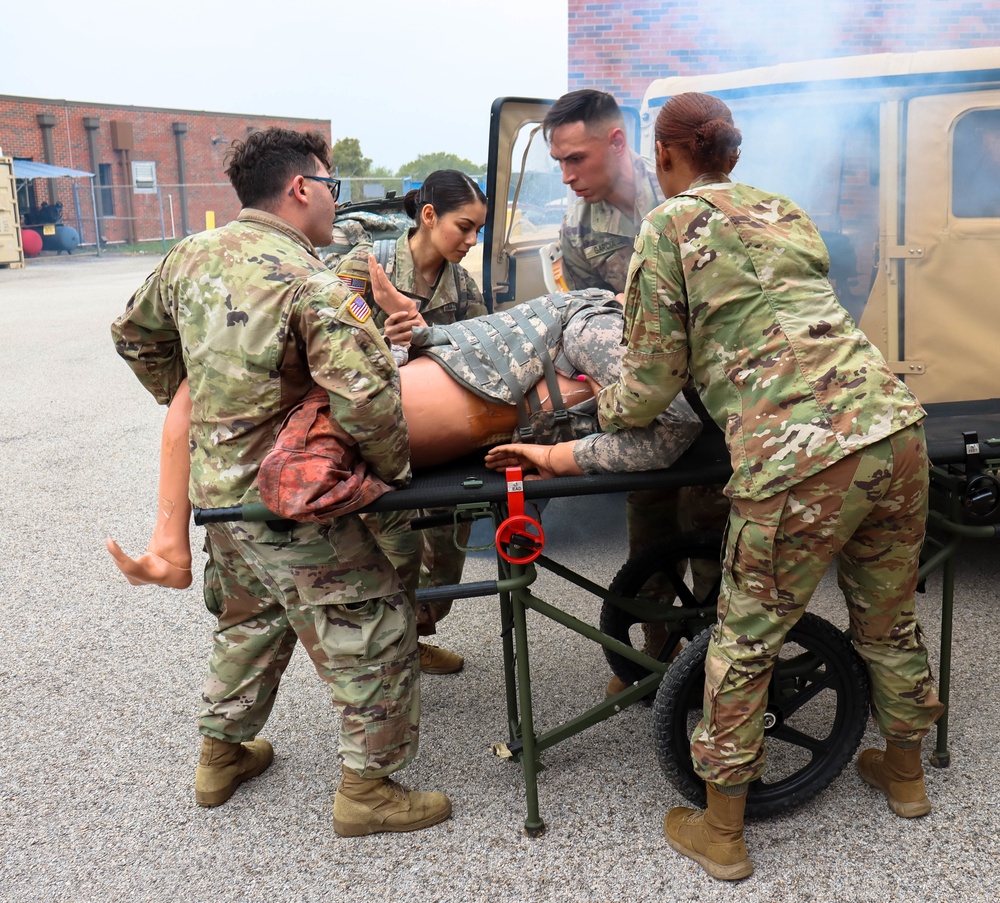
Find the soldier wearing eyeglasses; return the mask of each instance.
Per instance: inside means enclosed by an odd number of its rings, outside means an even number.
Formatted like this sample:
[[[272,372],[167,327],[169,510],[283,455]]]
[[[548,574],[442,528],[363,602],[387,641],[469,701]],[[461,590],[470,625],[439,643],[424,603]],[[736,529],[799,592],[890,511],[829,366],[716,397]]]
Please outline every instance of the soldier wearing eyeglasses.
[[[244,207],[237,219],[224,227],[188,237],[173,248],[133,297],[111,328],[117,350],[160,404],[168,404],[187,378],[191,400],[189,497],[197,507],[216,508],[258,501],[257,472],[289,411],[317,384],[327,391],[333,418],[375,474],[394,486],[410,478],[408,430],[402,416],[396,366],[364,300],[325,267],[314,249],[330,243],[340,183],[329,175],[330,146],[322,135],[274,128],[249,135],[229,151],[226,171]],[[299,639],[329,688],[342,719],[338,755],[343,770],[333,809],[335,832],[349,836],[424,828],[450,817],[451,805],[445,794],[411,791],[391,779],[417,752],[419,673],[414,614],[395,570],[357,514],[347,514],[328,524],[210,524],[206,532],[205,602],[217,621],[199,716],[202,750],[195,777],[195,801],[209,807],[225,804],[240,784],[261,774],[273,761],[272,744],[258,737],[274,704],[280,680]],[[173,501],[161,493],[161,515],[169,516]]]

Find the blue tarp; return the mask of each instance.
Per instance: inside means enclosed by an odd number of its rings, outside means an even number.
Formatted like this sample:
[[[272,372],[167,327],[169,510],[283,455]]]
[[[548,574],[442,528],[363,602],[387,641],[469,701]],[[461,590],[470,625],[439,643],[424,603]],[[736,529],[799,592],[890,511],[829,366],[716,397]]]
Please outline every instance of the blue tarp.
[[[15,159],[13,163],[13,174],[15,179],[53,178],[66,176],[75,178],[80,177],[92,178],[94,174],[89,172],[82,171],[35,162]]]

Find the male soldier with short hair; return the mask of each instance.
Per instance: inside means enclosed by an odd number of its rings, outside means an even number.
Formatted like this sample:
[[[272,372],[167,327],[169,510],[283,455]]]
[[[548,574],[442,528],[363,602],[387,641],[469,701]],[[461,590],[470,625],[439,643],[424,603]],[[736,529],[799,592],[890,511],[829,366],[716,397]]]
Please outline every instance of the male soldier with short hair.
[[[621,109],[612,95],[589,88],[562,95],[550,108],[542,124],[552,157],[560,164],[563,180],[578,196],[564,216],[560,231],[563,279],[569,289],[600,288],[619,294],[624,292],[629,265],[643,217],[664,201],[653,163],[629,150]],[[684,529],[710,529],[724,524],[729,509],[719,487],[686,487],[679,489],[633,491],[627,494],[626,507],[630,557],[652,544]],[[659,655],[665,635],[660,625],[644,625],[647,653]],[[625,689],[625,684],[615,676],[607,687],[608,696]],[[681,498],[688,517],[680,519]],[[666,597],[665,584],[655,589]]]
[[[315,384],[327,390],[333,420],[356,446],[372,472],[398,486],[409,480],[408,433],[401,412],[397,370],[364,302],[326,268],[314,249],[330,242],[340,182],[329,175],[329,147],[323,135],[273,128],[252,134],[229,149],[227,173],[244,207],[236,221],[216,230],[191,236],[175,246],[133,297],[112,328],[117,350],[160,404],[168,404],[186,375],[191,392],[191,499],[197,506],[215,509],[259,500],[256,475],[287,414]],[[417,748],[418,670],[414,616],[395,571],[356,513],[326,524],[214,524],[207,527],[206,605],[218,620],[198,721],[204,741],[195,780],[196,801],[203,806],[222,805],[241,783],[262,773],[274,758],[270,742],[256,738],[272,709],[280,680],[298,638],[329,687],[342,719],[339,747],[343,776],[334,800],[334,828],[342,836],[414,830],[448,819],[452,807],[445,794],[411,792],[388,777],[413,759]]]
[[[562,95],[549,110],[543,122],[543,133],[549,144],[550,154],[560,165],[564,182],[578,195],[563,219],[560,234],[564,280],[568,289],[602,288],[617,294],[623,292],[635,239],[644,216],[664,200],[653,164],[629,150],[621,109],[610,94],[589,88]]]

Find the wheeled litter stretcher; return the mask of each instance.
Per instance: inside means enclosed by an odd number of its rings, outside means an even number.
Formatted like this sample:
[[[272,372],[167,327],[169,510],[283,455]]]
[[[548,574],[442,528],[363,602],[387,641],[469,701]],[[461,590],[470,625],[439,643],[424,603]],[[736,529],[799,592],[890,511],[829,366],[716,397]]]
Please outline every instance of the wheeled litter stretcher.
[[[696,805],[704,802],[704,787],[694,774],[688,751],[690,732],[700,713],[708,627],[714,622],[718,581],[700,584],[690,576],[689,561],[718,562],[722,537],[701,533],[670,537],[627,562],[608,589],[544,555],[542,531],[523,517],[523,501],[725,482],[731,473],[720,433],[703,434],[671,469],[522,481],[484,468],[481,454],[418,473],[409,488],[386,494],[365,510],[381,511],[455,507],[455,519],[491,518],[498,533],[497,580],[419,590],[421,601],[497,596],[500,604],[502,649],[509,738],[493,746],[495,753],[521,763],[524,775],[527,813],[523,830],[533,837],[545,831],[539,810],[537,776],[543,751],[655,694],[653,717],[658,758],[667,778]],[[769,765],[764,777],[750,786],[747,813],[762,815],[785,811],[816,795],[836,778],[854,755],[868,720],[867,681],[861,661],[843,632],[808,612],[790,633],[771,680],[765,728]],[[940,566],[943,571],[939,698],[947,705],[950,694],[951,637],[954,585],[954,553],[964,538],[985,538],[1000,535],[1000,486],[995,478],[1000,439],[1000,413],[978,412],[973,416],[930,417],[927,422],[933,501],[920,575],[922,580]],[[537,733],[533,719],[531,671],[526,613],[531,610],[602,646],[615,671],[626,670],[631,686],[547,731]],[[540,567],[602,600],[601,624],[598,628],[544,601],[531,591]],[[661,654],[666,660],[679,639],[690,640],[674,661],[656,659],[633,646],[627,628],[638,622],[663,622],[669,636]],[[196,524],[238,519],[276,520],[262,505],[194,512]],[[938,723],[933,765],[948,766],[947,712]],[[413,528],[437,525],[427,518]],[[991,439],[979,442],[978,431]]]

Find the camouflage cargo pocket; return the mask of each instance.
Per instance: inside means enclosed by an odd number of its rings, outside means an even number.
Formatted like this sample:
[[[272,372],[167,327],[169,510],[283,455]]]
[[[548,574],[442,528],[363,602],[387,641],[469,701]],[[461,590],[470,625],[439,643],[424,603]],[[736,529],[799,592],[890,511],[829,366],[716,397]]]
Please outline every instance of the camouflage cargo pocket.
[[[723,558],[724,583],[728,589],[720,603],[720,617],[724,616],[723,605],[727,609],[733,591],[759,599],[773,600],[777,597],[776,580],[775,543],[788,494],[786,490],[771,499],[757,502],[741,499],[733,500]]]
[[[394,595],[402,589],[398,576],[370,531],[356,514],[336,519],[325,535],[326,543],[319,543],[309,551],[323,553],[313,555],[311,561],[297,561],[289,567],[300,601],[307,605],[350,605]]]

